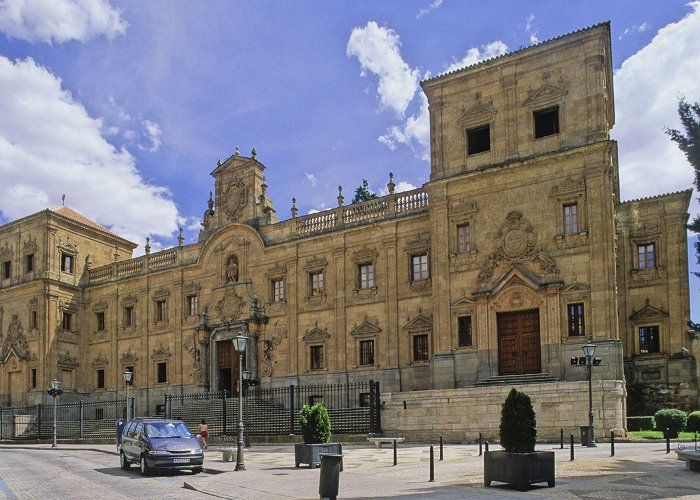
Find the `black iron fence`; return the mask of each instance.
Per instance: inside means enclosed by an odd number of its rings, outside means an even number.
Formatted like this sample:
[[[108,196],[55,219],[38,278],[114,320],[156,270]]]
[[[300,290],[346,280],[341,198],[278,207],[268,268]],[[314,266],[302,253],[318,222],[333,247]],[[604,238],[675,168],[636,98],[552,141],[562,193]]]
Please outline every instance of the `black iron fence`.
[[[277,388],[245,387],[242,410],[245,431],[248,436],[281,436],[300,433],[298,414],[303,405],[322,402],[328,410],[334,434],[348,434],[381,433],[379,382],[370,381],[344,384],[297,386],[293,385]],[[238,432],[239,412],[239,396],[222,392],[181,395],[166,394],[164,410],[159,416],[182,419],[193,431],[202,420],[207,420],[210,436],[234,435]],[[62,403],[59,397],[56,404],[56,434],[58,439],[115,439],[116,421],[125,416],[126,400],[81,401]],[[0,407],[0,440],[50,440],[54,435],[54,404],[40,404],[26,407]],[[134,414],[139,414],[134,399],[130,397]]]

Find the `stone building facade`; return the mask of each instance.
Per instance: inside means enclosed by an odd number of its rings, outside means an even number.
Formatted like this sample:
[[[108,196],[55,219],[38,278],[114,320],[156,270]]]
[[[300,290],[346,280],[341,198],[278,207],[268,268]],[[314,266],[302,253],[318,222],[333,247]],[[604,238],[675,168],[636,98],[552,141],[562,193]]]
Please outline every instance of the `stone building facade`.
[[[594,370],[597,417],[609,428],[625,428],[626,380],[635,384],[673,386],[681,406],[698,406],[696,355],[700,348],[688,335],[689,299],[686,229],[691,190],[620,203],[616,143],[608,137],[615,120],[609,24],[605,23],[424,81],[422,87],[429,101],[431,146],[430,179],[422,188],[396,194],[393,175],[389,173],[388,196],[347,205],[339,188],[337,208],[300,217],[293,199],[291,218],[281,221],[267,190],[264,164],[237,151],[212,171],[214,182],[198,243],[171,248],[132,259],[134,245],[66,207],[46,211],[0,226],[0,253],[4,274],[0,284],[0,400],[4,406],[40,402],[51,379],[61,380],[68,394],[111,397],[123,388],[122,371],[133,370],[139,407],[154,413],[166,392],[236,390],[237,360],[230,341],[237,334],[252,336],[245,363],[266,386],[377,380],[386,396],[385,427],[421,431],[426,415],[444,429],[484,428],[475,406],[501,400],[511,385],[535,382],[536,408],[547,416],[556,414],[549,426],[586,424],[586,412],[573,410],[586,399],[584,368],[569,362],[591,341],[603,362]]]

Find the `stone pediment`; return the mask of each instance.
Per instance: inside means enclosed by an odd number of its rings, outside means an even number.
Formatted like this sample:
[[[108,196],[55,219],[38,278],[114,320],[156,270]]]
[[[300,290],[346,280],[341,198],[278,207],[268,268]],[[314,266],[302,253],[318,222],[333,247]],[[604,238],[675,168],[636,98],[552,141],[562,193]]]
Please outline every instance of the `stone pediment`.
[[[353,259],[356,261],[361,261],[374,262],[378,255],[377,249],[365,247],[359,250],[358,250],[353,253]]]
[[[523,105],[530,106],[536,106],[546,104],[552,104],[560,100],[560,99],[568,94],[568,92],[562,88],[549,84],[545,84],[533,91],[529,91],[529,96],[523,103]]]
[[[454,309],[462,308],[473,307],[476,305],[476,301],[465,296],[466,297],[462,297],[451,304],[451,308]]]
[[[61,251],[68,254],[72,254],[74,255],[78,253],[78,249],[76,245],[72,243],[68,242],[63,243],[59,242],[58,247]]]
[[[635,323],[642,322],[650,320],[656,320],[668,318],[668,313],[659,308],[654,307],[650,305],[650,301],[647,297],[645,307],[638,311],[633,310],[632,316],[630,314],[629,320]]]
[[[477,103],[464,111],[457,121],[457,123],[463,126],[473,125],[490,122],[496,113],[495,109],[490,103],[486,104],[477,101]]]
[[[551,196],[558,199],[577,196],[581,196],[585,190],[586,186],[585,179],[583,177],[576,179],[568,177],[560,183],[554,186],[551,191]]]
[[[135,352],[128,351],[125,353],[123,353],[120,359],[120,363],[123,365],[134,365],[138,360],[139,359]]]
[[[151,357],[152,360],[163,360],[169,358],[171,355],[169,347],[165,347],[161,344],[160,346],[154,349],[152,354]]]
[[[108,360],[104,355],[103,353],[99,353],[97,357],[92,361],[91,366],[94,368],[104,368],[108,364]]]
[[[405,250],[409,252],[420,251],[428,249],[430,246],[430,237],[427,233],[423,235],[420,235],[416,238],[406,243]]]
[[[5,242],[5,246],[0,249],[0,257],[3,261],[11,259],[13,255],[13,252],[10,246],[6,243]]]
[[[478,205],[476,201],[459,200],[460,201],[449,204],[449,215],[450,219],[465,219],[473,217],[478,211]]]
[[[59,354],[57,363],[58,367],[64,370],[73,370],[78,368],[79,364],[76,358],[71,356],[67,350],[64,354]]]
[[[355,326],[351,332],[351,335],[356,336],[364,336],[375,335],[379,334],[382,330],[376,325],[371,324],[366,318],[360,325]]]
[[[31,239],[26,240],[23,247],[23,252],[26,254],[32,254],[37,252],[38,247],[36,243],[36,239]]]
[[[170,293],[168,289],[164,287],[160,287],[154,291],[152,296],[154,300],[163,299],[167,298],[168,297]]]
[[[325,257],[315,257],[306,261],[304,265],[304,270],[311,270],[322,269],[327,266],[327,262]]]
[[[405,325],[404,325],[403,329],[409,331],[424,330],[428,330],[432,329],[432,322],[431,318],[423,315],[420,311],[417,316],[412,319]]]
[[[280,262],[276,262],[273,266],[269,266],[265,274],[268,277],[273,277],[286,276],[287,272],[286,264]]]
[[[562,289],[562,293],[571,293],[586,292],[590,292],[591,290],[590,286],[585,284],[575,282],[568,285]]]
[[[331,337],[326,330],[320,329],[317,325],[309,331],[303,336],[302,340],[305,342],[309,342],[324,341]]]

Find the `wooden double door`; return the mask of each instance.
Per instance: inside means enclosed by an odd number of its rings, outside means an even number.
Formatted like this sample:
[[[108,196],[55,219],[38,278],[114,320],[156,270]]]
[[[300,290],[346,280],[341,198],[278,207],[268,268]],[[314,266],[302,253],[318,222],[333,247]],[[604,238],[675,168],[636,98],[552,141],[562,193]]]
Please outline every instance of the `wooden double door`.
[[[239,358],[230,340],[217,341],[216,356],[216,367],[218,374],[218,390],[221,391],[225,390],[234,395],[238,393],[239,375],[239,371],[238,364]],[[244,357],[244,370],[245,368],[245,355]]]
[[[525,311],[497,313],[497,322],[499,358],[499,375],[514,375],[536,373],[541,373],[539,308]]]

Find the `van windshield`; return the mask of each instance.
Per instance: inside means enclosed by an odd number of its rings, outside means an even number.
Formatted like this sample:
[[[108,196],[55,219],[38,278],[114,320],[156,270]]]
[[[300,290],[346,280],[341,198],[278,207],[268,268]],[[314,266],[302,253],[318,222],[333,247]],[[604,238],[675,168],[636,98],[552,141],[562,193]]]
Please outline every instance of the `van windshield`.
[[[159,422],[157,423],[150,423],[146,424],[146,433],[149,437],[158,438],[187,437],[191,437],[189,430],[185,424],[181,422]]]

